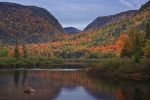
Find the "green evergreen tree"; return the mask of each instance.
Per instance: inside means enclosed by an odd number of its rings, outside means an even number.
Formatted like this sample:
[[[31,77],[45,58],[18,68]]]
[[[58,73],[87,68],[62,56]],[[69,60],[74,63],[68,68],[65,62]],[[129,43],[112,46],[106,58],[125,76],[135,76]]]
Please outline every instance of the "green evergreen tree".
[[[144,52],[144,56],[147,58],[150,58],[150,20],[148,20],[146,24],[146,29],[145,42]]]
[[[23,57],[26,58],[28,57],[28,54],[26,46],[23,44]]]
[[[146,40],[150,40],[150,20],[148,20],[148,22],[146,24],[146,33],[145,38]]]
[[[19,58],[20,56],[18,43],[17,41],[16,44],[14,51],[14,54],[15,58]]]
[[[144,51],[144,55],[146,58],[150,58],[150,40],[147,40],[145,44]]]
[[[121,53],[121,57],[128,56],[129,57],[133,57],[135,61],[135,62],[139,62],[140,59],[143,54],[143,50],[142,49],[144,46],[144,37],[140,32],[140,31],[134,28],[128,32],[129,38],[130,39],[126,40],[125,45]]]

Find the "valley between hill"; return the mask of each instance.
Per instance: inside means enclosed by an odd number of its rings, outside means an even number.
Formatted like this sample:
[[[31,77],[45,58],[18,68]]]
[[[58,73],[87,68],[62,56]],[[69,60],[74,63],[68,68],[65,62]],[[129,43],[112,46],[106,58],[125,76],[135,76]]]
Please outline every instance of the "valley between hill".
[[[0,66],[2,67],[15,68],[19,66],[48,66],[66,63],[69,59],[73,59],[75,64],[80,60],[82,61],[78,64],[86,62],[87,69],[86,67],[87,72],[95,74],[99,76],[118,76],[126,78],[126,77],[136,79],[150,79],[150,69],[149,65],[150,53],[150,0],[138,10],[129,11],[109,16],[99,17],[85,28],[82,32],[74,28],[70,28],[66,31],[69,33],[64,33],[64,30],[58,20],[51,14],[45,9],[31,6],[25,6],[17,4],[11,3],[1,2],[0,5],[0,42]],[[95,63],[88,63],[87,59],[91,59],[88,61],[92,61],[92,59],[100,59],[100,61]]]

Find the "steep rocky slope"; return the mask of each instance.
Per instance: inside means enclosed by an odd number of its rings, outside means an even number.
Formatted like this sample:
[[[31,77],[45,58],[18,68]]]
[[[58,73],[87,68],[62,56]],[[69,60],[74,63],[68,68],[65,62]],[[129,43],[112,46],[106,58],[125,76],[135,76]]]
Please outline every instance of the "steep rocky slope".
[[[45,9],[33,6],[25,6],[13,3],[4,2],[0,2],[0,42],[2,43],[9,44],[13,44],[17,41],[20,43],[38,43],[50,41],[55,40],[54,35],[59,33],[63,33],[63,28],[55,17]]]

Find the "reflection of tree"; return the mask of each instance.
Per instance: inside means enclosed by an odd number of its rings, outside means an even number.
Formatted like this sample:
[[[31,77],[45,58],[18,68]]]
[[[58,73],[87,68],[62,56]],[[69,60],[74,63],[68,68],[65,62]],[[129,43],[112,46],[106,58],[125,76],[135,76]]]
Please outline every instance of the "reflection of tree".
[[[124,92],[122,88],[118,88],[116,91],[116,100],[126,100],[125,97],[125,96]]]
[[[19,82],[20,72],[19,70],[14,70],[14,81],[17,88]]]
[[[48,80],[49,78],[50,83],[49,87],[45,87],[47,82],[44,82],[40,81],[40,86],[44,86],[43,89],[44,87],[51,90],[48,91],[53,91],[52,94],[55,91],[60,89],[63,88],[67,89],[68,91],[72,91],[76,89],[78,86],[82,86],[87,92],[90,95],[98,99],[105,99],[103,100],[107,99],[108,100],[113,98],[113,96],[112,91],[108,90],[110,88],[106,89],[107,87],[107,84],[106,87],[100,86],[102,85],[98,83],[92,79],[87,76],[86,73],[82,72],[83,71],[73,72],[65,72],[56,71],[48,73],[46,72],[40,72],[32,74],[32,76],[37,77],[40,79],[44,80]],[[39,84],[39,83],[38,79],[37,82],[33,82],[31,83]],[[104,84],[106,84],[105,82]]]
[[[143,100],[143,93],[139,88],[135,88],[134,91],[133,96],[134,100]]]
[[[23,74],[22,78],[23,76],[22,81],[22,85],[24,85],[26,80],[27,74],[27,70],[23,70],[22,74]]]
[[[7,83],[4,85],[8,86],[3,88],[3,85],[0,84],[0,88],[4,91],[2,93],[0,89],[0,95],[6,94],[7,95],[8,95],[8,89],[6,88],[13,88],[9,92],[12,92],[12,96],[11,94],[8,98],[11,100],[16,100],[15,96],[17,96],[18,100],[22,100],[22,91],[21,93],[24,84],[27,82],[29,86],[30,86],[36,90],[36,95],[30,96],[32,97],[28,100],[53,100],[58,97],[62,90],[63,89],[65,88],[65,90],[72,91],[76,90],[76,88],[81,86],[88,94],[98,100],[145,100],[149,100],[149,93],[150,91],[149,84],[142,83],[142,84],[139,83],[135,85],[135,82],[129,81],[122,81],[107,79],[98,79],[91,77],[87,76],[86,73],[85,73],[81,71],[73,72],[49,71],[30,71],[28,72],[27,70],[23,71],[22,71],[17,70],[13,71],[13,76],[10,72],[8,73],[4,73],[8,75],[2,75],[0,72],[0,77],[1,75],[3,76],[0,81],[4,81]],[[19,79],[20,79],[23,85],[20,85],[19,86],[18,90],[20,91],[14,91],[15,87],[9,86],[9,83],[11,83],[12,76],[14,79],[14,81],[17,87],[19,83]],[[9,77],[6,76],[10,75],[9,76]],[[28,77],[28,78],[25,77],[29,76]],[[18,95],[13,95],[16,94]]]

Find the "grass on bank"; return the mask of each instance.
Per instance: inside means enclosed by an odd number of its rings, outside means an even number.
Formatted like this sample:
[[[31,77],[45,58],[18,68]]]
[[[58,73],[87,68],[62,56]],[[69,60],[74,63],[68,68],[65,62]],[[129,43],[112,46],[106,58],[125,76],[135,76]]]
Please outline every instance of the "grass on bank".
[[[101,62],[97,63],[96,63],[89,65],[89,74],[97,76],[97,77],[102,76],[110,76],[127,77],[136,78],[145,77],[149,78],[150,76],[150,59],[141,59],[140,63],[136,63],[130,58],[114,58],[110,59],[101,60]]]
[[[0,66],[7,66],[20,65],[20,66],[23,65],[48,65],[59,64],[63,64],[63,60],[58,58],[54,58],[42,57],[33,57],[25,58],[21,57],[17,58],[11,57],[0,57]]]

